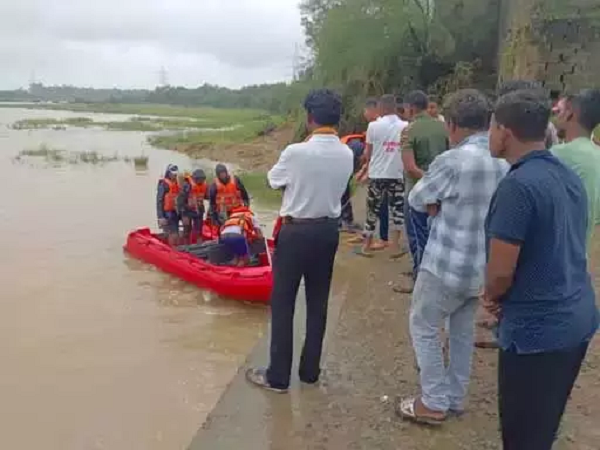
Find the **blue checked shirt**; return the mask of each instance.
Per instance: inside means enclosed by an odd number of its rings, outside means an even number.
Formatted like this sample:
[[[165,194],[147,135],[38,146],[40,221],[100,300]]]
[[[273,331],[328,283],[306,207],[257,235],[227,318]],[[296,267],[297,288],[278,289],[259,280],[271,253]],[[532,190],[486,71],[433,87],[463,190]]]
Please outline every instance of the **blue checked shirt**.
[[[430,233],[420,268],[428,271],[439,278],[448,288],[459,291],[479,290],[483,284],[486,259],[486,251],[484,226],[491,199],[499,183],[509,170],[509,165],[506,161],[493,158],[490,154],[487,133],[479,133],[469,137],[454,148],[438,156],[431,165],[423,178],[418,182],[409,195],[410,206],[419,212],[427,212],[427,205],[436,204],[440,206],[439,214],[430,219]]]

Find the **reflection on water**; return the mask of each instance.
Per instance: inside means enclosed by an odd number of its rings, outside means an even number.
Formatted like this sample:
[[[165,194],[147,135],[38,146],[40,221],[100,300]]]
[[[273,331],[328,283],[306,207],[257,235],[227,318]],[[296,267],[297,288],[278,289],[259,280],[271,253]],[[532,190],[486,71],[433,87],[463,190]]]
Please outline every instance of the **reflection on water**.
[[[129,229],[155,224],[154,195],[156,182],[166,164],[173,162],[185,168],[204,164],[190,161],[185,156],[148,147],[143,133],[85,129],[16,131],[6,127],[17,120],[32,117],[66,117],[70,113],[0,109],[0,192],[4,193],[0,206],[0,285],[3,291],[0,300],[0,360],[2,364],[0,379],[0,419],[4,425],[0,438],[0,449],[173,449],[184,448],[262,331],[267,317],[265,308],[224,301],[123,255],[122,246]],[[42,143],[71,152],[92,151],[108,155],[134,156],[143,153],[150,157],[148,172],[136,172],[132,164],[81,165],[54,167],[42,164],[14,164],[11,159],[23,148],[36,148]]]

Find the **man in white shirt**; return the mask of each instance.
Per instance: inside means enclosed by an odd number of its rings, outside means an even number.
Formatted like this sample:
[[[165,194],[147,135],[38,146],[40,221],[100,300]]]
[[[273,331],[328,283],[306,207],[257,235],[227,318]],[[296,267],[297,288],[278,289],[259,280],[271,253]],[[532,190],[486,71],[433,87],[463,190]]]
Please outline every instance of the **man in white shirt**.
[[[271,329],[270,362],[268,369],[260,368],[249,369],[246,374],[248,381],[264,389],[280,393],[288,392],[293,354],[293,332],[295,303],[301,279],[304,278],[307,307],[307,319],[306,336],[299,369],[300,381],[313,385],[319,381],[323,339],[325,335],[328,301],[334,261],[339,241],[339,223],[341,212],[341,197],[353,172],[353,153],[348,146],[340,142],[335,129],[340,122],[342,106],[340,96],[329,90],[316,90],[309,94],[304,105],[307,112],[308,127],[312,134],[305,142],[288,146],[281,154],[278,162],[268,173],[269,185],[275,189],[284,189],[281,211],[282,226],[277,238],[275,258],[273,264],[273,288],[271,298]]]
[[[396,98],[392,95],[383,95],[380,100],[380,107],[381,115],[380,119],[369,124],[366,137],[366,152],[368,159],[368,174],[369,182],[367,200],[367,217],[365,227],[365,239],[360,254],[364,256],[369,256],[372,249],[373,235],[380,213],[383,201],[387,197],[392,220],[391,248],[393,253],[392,257],[398,257],[402,255],[400,249],[401,233],[404,223],[404,194],[403,167],[400,149],[400,138],[402,131],[408,124],[398,117]]]

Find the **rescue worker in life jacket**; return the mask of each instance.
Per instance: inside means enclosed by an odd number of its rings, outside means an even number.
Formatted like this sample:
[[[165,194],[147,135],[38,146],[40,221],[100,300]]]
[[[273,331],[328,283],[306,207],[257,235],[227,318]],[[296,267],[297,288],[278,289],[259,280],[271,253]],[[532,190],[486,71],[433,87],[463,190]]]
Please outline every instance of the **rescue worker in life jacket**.
[[[232,209],[229,218],[225,220],[220,230],[220,236],[219,241],[225,248],[228,254],[233,256],[231,264],[240,267],[248,265],[250,258],[250,248],[258,239],[262,240],[263,237],[260,225],[251,211],[246,207],[237,207]]]
[[[182,220],[184,236],[185,242],[189,244],[201,239],[201,232],[205,209],[204,202],[208,197],[208,186],[206,182],[206,175],[203,170],[197,169],[191,175],[184,178],[180,184],[181,188],[177,201],[177,208]]]
[[[176,245],[179,237],[179,222],[180,218],[177,209],[177,200],[180,190],[177,178],[179,170],[176,165],[169,164],[162,179],[158,182],[156,203],[158,224],[161,229],[168,235],[168,241],[170,245]]]
[[[250,200],[247,192],[241,181],[238,177],[230,175],[224,164],[217,164],[216,169],[216,177],[210,187],[209,192],[210,215],[212,222],[218,225],[222,225],[229,216],[234,208],[243,206],[250,207]]]

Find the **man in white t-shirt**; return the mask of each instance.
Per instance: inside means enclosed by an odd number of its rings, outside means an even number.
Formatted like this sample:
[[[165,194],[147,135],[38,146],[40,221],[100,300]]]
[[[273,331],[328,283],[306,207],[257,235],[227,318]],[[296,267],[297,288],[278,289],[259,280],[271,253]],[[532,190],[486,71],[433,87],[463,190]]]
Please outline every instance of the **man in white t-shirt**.
[[[364,256],[370,256],[370,253],[373,237],[383,200],[387,196],[392,222],[392,235],[390,241],[393,257],[397,258],[402,255],[400,249],[401,233],[404,223],[404,196],[403,165],[400,150],[400,138],[402,130],[408,125],[398,117],[396,99],[393,95],[383,95],[379,102],[381,114],[380,119],[369,124],[366,137],[366,153],[368,157],[368,174],[369,182],[367,200],[367,217],[365,227],[365,240],[360,254]]]

